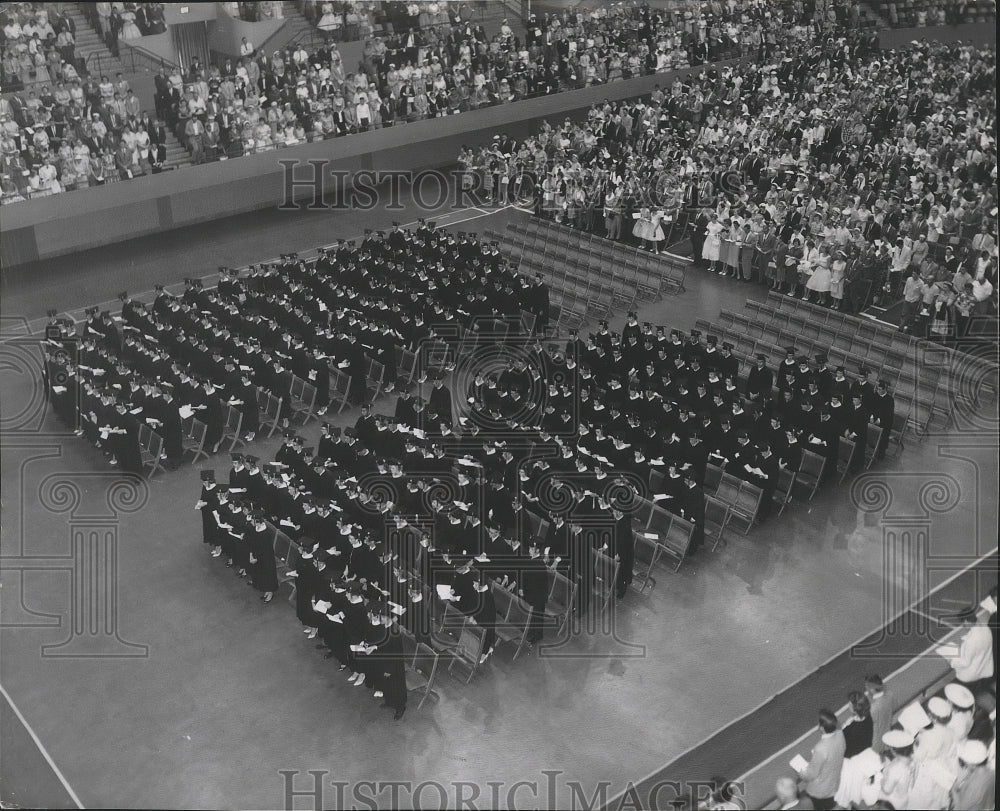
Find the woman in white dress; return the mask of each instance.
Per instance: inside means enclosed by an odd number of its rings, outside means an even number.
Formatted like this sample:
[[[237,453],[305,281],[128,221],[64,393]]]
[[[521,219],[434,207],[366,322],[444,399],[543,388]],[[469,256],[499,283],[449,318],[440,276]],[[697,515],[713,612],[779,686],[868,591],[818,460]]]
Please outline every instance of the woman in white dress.
[[[709,263],[709,268],[710,272],[717,272],[720,259],[721,247],[721,234],[724,228],[720,222],[717,214],[713,212],[710,217],[710,220],[706,227],[706,236],[702,251],[702,258]]]
[[[834,309],[839,310],[842,308],[842,304],[846,271],[846,253],[842,250],[837,250],[830,269],[830,294],[833,304]]]
[[[806,283],[806,290],[803,296],[803,300],[810,300],[813,292],[817,294],[816,304],[825,305],[831,286],[831,272],[830,268],[831,258],[825,245],[819,249],[812,267],[813,272]]]
[[[141,38],[142,34],[136,23],[136,16],[133,10],[127,9],[121,14],[122,24],[122,29],[119,37],[124,40],[129,40]]]
[[[659,253],[658,245],[664,238],[664,233],[660,221],[660,215],[652,213],[648,207],[643,207],[633,229],[633,235],[641,241],[641,246],[657,254]],[[646,243],[649,243],[648,249]]]

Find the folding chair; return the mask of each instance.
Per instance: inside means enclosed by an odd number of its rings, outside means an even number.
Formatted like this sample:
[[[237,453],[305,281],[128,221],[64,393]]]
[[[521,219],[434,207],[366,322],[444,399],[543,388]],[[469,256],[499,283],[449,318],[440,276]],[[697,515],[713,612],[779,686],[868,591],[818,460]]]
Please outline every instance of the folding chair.
[[[201,458],[209,458],[209,454],[203,449],[208,426],[191,416],[182,422],[183,433],[182,446],[184,456],[192,454],[192,463],[196,463]]]
[[[397,346],[395,350],[396,356],[397,384],[405,382],[406,385],[411,384],[415,376],[417,365],[417,357],[415,353]]]
[[[420,709],[429,696],[433,696],[435,700],[439,699],[438,693],[433,689],[435,683],[441,656],[425,643],[418,642],[408,634],[404,634],[404,651],[412,640],[412,652],[407,649],[407,657],[404,666],[405,679],[408,693],[420,693],[420,698],[416,709]]]
[[[748,534],[756,519],[763,496],[763,490],[752,482],[742,481],[737,494],[735,503],[731,507],[731,515],[743,520],[746,524],[744,535]]]
[[[258,388],[258,405],[260,412],[260,434],[263,435],[264,430],[267,429],[267,437],[271,437],[280,426],[281,415],[282,399],[275,396],[263,388]]]
[[[786,468],[781,468],[779,471],[778,480],[772,498],[773,503],[778,506],[778,516],[782,514],[787,505],[791,502],[793,489],[797,473]]]
[[[289,572],[295,570],[301,559],[301,549],[297,544],[289,540],[289,542],[283,564],[280,558],[277,558],[278,564],[278,575],[279,587],[285,583],[290,583],[291,588],[289,596],[289,601],[293,600],[297,589],[297,577],[289,576]]]
[[[380,362],[371,359],[367,364],[366,377],[367,390],[370,401],[374,401],[381,395],[385,382],[385,365]]]
[[[467,674],[464,682],[468,685],[480,666],[485,638],[485,631],[480,627],[470,623],[465,623],[461,629],[458,640],[458,644],[450,650],[452,657],[448,670],[450,674],[457,663],[466,668]]]
[[[246,444],[242,438],[242,430],[243,414],[241,410],[234,406],[228,406],[227,417],[222,437],[222,443],[229,442],[228,451],[232,452],[237,446],[242,447]]]
[[[556,633],[561,635],[568,622],[570,617],[574,610],[578,584],[570,580],[564,575],[552,569],[548,569],[550,586],[545,611],[545,615],[548,620],[554,621]]]
[[[315,408],[315,403],[317,396],[317,389],[302,378],[294,376],[290,388],[290,401],[289,405],[291,419],[297,421],[301,420],[303,425],[308,424],[312,419],[316,419]]]
[[[725,503],[712,496],[706,496],[704,526],[705,537],[713,541],[712,549],[713,553],[723,543],[725,528],[730,518],[730,509]]]
[[[667,531],[660,542],[666,555],[674,559],[673,571],[676,573],[680,568],[690,546],[694,531],[694,523],[675,515],[670,515],[671,520]]]
[[[721,467],[713,464],[707,464],[706,469],[704,487],[705,494],[715,494],[722,480],[724,473]]]
[[[741,484],[741,480],[729,474],[723,473],[719,485],[714,494],[716,497],[725,503],[732,509],[737,504]]]
[[[337,406],[337,413],[341,412],[350,405],[349,401],[350,387],[350,377],[341,370],[334,366],[330,368],[330,393],[329,408]]]
[[[883,428],[870,422],[868,428],[868,434],[865,453],[865,460],[864,469],[867,470],[871,468],[875,461],[877,448],[882,436]]]
[[[856,449],[857,443],[849,439],[842,437],[839,441],[837,464],[837,472],[840,473],[839,483],[843,483],[850,473],[853,459]]]
[[[632,587],[641,594],[647,587],[651,588],[655,587],[656,582],[652,572],[664,550],[662,546],[639,533],[633,531],[634,557]]]
[[[652,502],[639,496],[636,500],[636,505],[632,512],[632,520],[633,528],[640,530],[644,530],[648,528],[652,512],[654,506]]]
[[[493,582],[491,586],[497,608],[497,621],[495,629],[497,637],[500,641],[514,646],[514,652],[512,658],[516,659],[526,645],[532,610],[522,599]]]
[[[796,473],[795,483],[808,492],[807,501],[811,501],[815,494],[821,481],[826,461],[825,458],[809,450],[803,450],[802,458],[799,469]]]
[[[151,478],[157,470],[163,470],[162,460],[163,450],[163,438],[145,424],[141,424],[139,430],[139,445],[143,471],[148,468],[147,478]]]
[[[594,579],[592,586],[592,595],[595,601],[593,605],[599,608],[602,614],[606,611],[615,592],[617,577],[620,563],[617,559],[613,559],[597,549],[593,551]]]

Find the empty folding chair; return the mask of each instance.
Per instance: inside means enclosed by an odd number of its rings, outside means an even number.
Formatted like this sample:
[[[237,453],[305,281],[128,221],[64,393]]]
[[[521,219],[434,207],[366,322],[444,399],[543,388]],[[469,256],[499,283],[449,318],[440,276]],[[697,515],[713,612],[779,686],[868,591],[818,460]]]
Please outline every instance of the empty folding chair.
[[[142,423],[139,428],[139,443],[142,466],[145,472],[148,468],[147,478],[151,478],[157,470],[163,470],[163,438],[146,425]]]
[[[655,587],[656,581],[652,574],[653,570],[663,551],[663,547],[658,543],[647,538],[641,533],[633,532],[634,555],[633,574],[631,587],[642,594],[646,589]]]
[[[787,468],[781,468],[779,471],[778,480],[772,498],[772,502],[778,509],[778,515],[781,515],[786,507],[790,502],[792,498],[792,491],[795,484],[796,472],[792,471]]]
[[[485,632],[481,627],[470,623],[465,623],[460,631],[457,645],[449,650],[452,657],[448,670],[450,674],[457,664],[466,669],[465,683],[469,683],[481,665],[481,660],[484,652]]]
[[[724,539],[724,532],[730,517],[730,509],[724,502],[712,496],[706,496],[705,505],[704,531],[706,539],[712,541],[712,551],[715,552]]]
[[[602,615],[607,609],[615,593],[618,571],[620,564],[617,559],[613,559],[598,550],[594,550],[592,559],[594,570],[594,578],[592,586],[592,607],[599,610]]]
[[[532,609],[523,599],[493,583],[492,588],[497,609],[497,622],[495,628],[498,641],[514,646],[512,658],[516,659],[526,645],[530,624]]]
[[[191,454],[193,464],[203,457],[207,459],[210,455],[203,449],[207,432],[207,426],[192,416],[182,422],[183,435],[182,446],[184,456]]]
[[[338,414],[350,405],[349,399],[350,389],[350,377],[345,373],[335,367],[331,367],[330,374],[330,408],[336,406]]]
[[[290,388],[290,399],[289,403],[290,419],[297,421],[301,421],[303,425],[316,418],[315,409],[315,404],[317,396],[317,389],[305,380],[294,375]]]
[[[229,442],[227,450],[231,453],[237,446],[242,447],[245,443],[242,437],[242,431],[243,413],[236,406],[228,406],[227,417],[222,436],[222,443]]]
[[[715,494],[722,480],[724,473],[721,467],[709,463],[706,467],[704,490],[706,494]]]
[[[691,544],[694,531],[694,523],[675,515],[670,515],[671,520],[667,530],[660,540],[665,555],[673,560],[673,571],[678,572]]]
[[[804,450],[800,466],[795,478],[795,485],[799,486],[799,490],[806,493],[806,501],[812,501],[821,480],[826,462],[825,458],[811,451]]]
[[[742,481],[737,494],[735,503],[731,507],[731,516],[742,520],[745,524],[744,534],[748,534],[750,529],[756,521],[757,516],[763,495],[761,488],[750,482]]]
[[[554,628],[557,635],[561,635],[574,611],[578,584],[559,572],[549,568],[549,577],[550,587],[545,610],[546,619]]]
[[[436,701],[439,697],[438,693],[433,689],[435,684],[441,656],[425,643],[418,642],[408,635],[404,635],[404,651],[412,644],[412,652],[407,657],[404,667],[407,691],[419,695],[417,709],[419,710],[428,697],[432,696]]]
[[[272,436],[279,427],[281,418],[282,399],[275,396],[265,389],[258,387],[258,404],[260,415],[260,435],[267,429],[267,437]]]

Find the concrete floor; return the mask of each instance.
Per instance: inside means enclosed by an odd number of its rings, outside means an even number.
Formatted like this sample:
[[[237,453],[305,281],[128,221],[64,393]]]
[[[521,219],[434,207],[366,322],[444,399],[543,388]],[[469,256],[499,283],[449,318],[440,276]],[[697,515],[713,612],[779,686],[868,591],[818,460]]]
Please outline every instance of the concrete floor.
[[[359,780],[435,781],[447,787],[447,803],[427,786],[417,803],[454,806],[473,791],[453,784],[467,780],[481,790],[476,807],[568,806],[575,779],[590,799],[600,781],[610,782],[609,795],[648,774],[808,673],[879,626],[893,602],[923,591],[913,572],[894,569],[888,552],[924,533],[928,546],[927,582],[934,584],[996,546],[997,423],[910,444],[875,475],[893,495],[888,510],[867,514],[854,505],[850,485],[826,487],[809,506],[797,506],[745,537],[733,532],[718,553],[703,552],[674,574],[662,570],[654,591],[630,596],[617,612],[613,633],[572,640],[565,649],[574,658],[500,655],[468,686],[445,675],[439,683],[441,701],[410,709],[400,723],[354,688],[305,639],[287,601],[262,605],[255,593],[204,552],[195,505],[199,469],[189,466],[142,484],[131,495],[91,448],[40,412],[27,346],[7,341],[0,373],[3,414],[2,620],[0,680],[83,804],[96,806],[277,808],[351,805],[352,791],[377,796],[380,805],[412,806],[412,794],[356,785]],[[419,215],[411,206],[403,213],[266,212],[54,261],[4,279],[4,326],[42,316],[48,307],[67,309],[109,299],[124,286],[136,293],[226,264],[243,264]],[[78,639],[80,657],[59,657],[69,635],[73,599],[70,551],[73,532],[99,532],[117,538],[117,641],[93,632]],[[693,271],[685,294],[644,307],[639,318],[684,329],[763,292]],[[14,781],[13,760],[4,757],[0,777],[22,805],[56,804],[43,766],[36,781]],[[288,797],[288,769],[295,772],[294,789],[312,789],[310,770],[323,770],[323,796]],[[465,222],[460,228],[499,228],[506,213]],[[255,453],[267,459],[278,444],[275,440],[255,443]],[[893,543],[888,533],[906,530],[910,539]],[[352,784],[340,798],[330,781]],[[319,428],[304,431],[310,445]]]

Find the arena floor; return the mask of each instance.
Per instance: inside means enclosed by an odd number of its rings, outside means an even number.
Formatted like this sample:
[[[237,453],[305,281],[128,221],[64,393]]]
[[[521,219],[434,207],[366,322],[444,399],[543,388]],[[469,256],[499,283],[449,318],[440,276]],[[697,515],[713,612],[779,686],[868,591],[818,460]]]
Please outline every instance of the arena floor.
[[[2,637],[0,727],[4,800],[21,806],[216,807],[271,808],[362,804],[337,794],[330,781],[435,781],[449,792],[444,803],[432,785],[416,798],[404,787],[392,805],[453,806],[476,785],[479,805],[567,807],[577,780],[589,799],[600,780],[610,783],[610,794],[640,780],[824,664],[880,626],[891,610],[996,549],[997,438],[995,418],[916,443],[869,475],[885,483],[892,502],[882,512],[866,513],[848,485],[826,487],[809,506],[795,506],[745,537],[733,531],[718,552],[701,551],[675,575],[663,570],[653,591],[628,597],[618,610],[613,632],[573,640],[556,656],[499,654],[470,686],[444,675],[439,683],[440,701],[412,707],[398,724],[313,649],[285,599],[266,606],[201,544],[197,467],[183,467],[129,493],[91,447],[44,416],[26,356],[34,350],[23,334],[50,307],[62,310],[112,300],[121,288],[132,292],[309,247],[423,215],[411,203],[398,212],[268,211],[98,250],[10,274],[3,280],[2,449]],[[117,585],[116,613],[71,635],[71,622],[85,610],[71,580],[73,533],[100,532],[118,548],[105,570]],[[686,329],[765,291],[691,271],[685,293],[644,307],[639,319]],[[458,230],[498,229],[519,211],[462,210],[426,215]],[[926,538],[926,567],[900,567],[898,552]],[[762,760],[801,719],[774,718],[772,741],[759,742]],[[268,458],[279,444],[276,439],[254,442],[255,454]],[[322,797],[315,797],[309,769],[322,771]],[[826,702],[839,707],[852,683]],[[319,432],[315,422],[303,431],[309,445]],[[817,708],[797,708],[810,725]],[[349,411],[333,421],[344,425],[356,417]],[[289,785],[308,794],[289,798]],[[391,805],[390,788],[377,801]],[[857,681],[868,668],[858,661]]]

